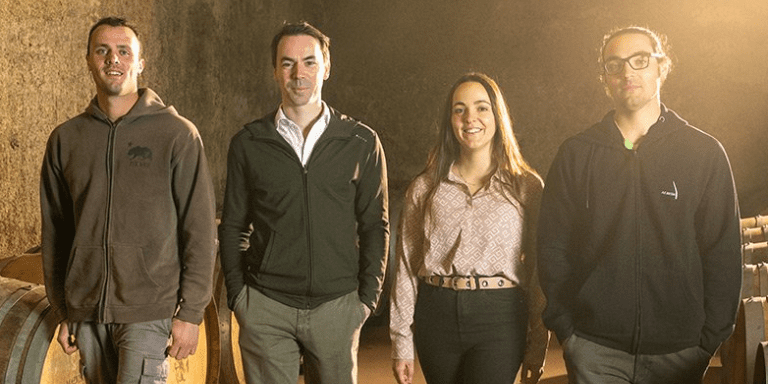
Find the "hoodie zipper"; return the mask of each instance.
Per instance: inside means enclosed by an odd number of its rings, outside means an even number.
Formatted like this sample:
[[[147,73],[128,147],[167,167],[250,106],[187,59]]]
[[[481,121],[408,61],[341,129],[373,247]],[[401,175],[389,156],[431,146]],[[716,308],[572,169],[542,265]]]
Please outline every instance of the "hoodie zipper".
[[[308,171],[307,167],[302,165],[302,175],[305,205],[305,231],[307,238],[308,269],[307,274],[308,278],[307,293],[307,298],[311,297],[313,278],[312,280],[313,263],[311,230],[310,215],[310,201],[308,187]],[[307,309],[311,308],[311,303],[308,299],[305,305]],[[308,166],[309,161],[307,163]]]
[[[641,342],[641,325],[642,313],[641,309],[642,279],[642,267],[640,254],[641,240],[641,232],[638,217],[640,217],[641,211],[640,195],[639,190],[640,190],[639,157],[637,149],[631,150],[632,156],[632,178],[633,186],[632,190],[635,209],[635,230],[636,234],[634,247],[635,265],[635,287],[636,291],[635,298],[636,313],[635,322],[636,320],[632,349],[633,353],[638,354]]]
[[[103,241],[103,246],[104,262],[103,273],[104,279],[102,285],[101,296],[99,301],[98,316],[99,322],[103,323],[107,322],[106,316],[106,312],[108,296],[108,289],[110,278],[110,265],[111,255],[110,244],[111,240],[110,231],[112,214],[111,216],[114,182],[114,150],[116,135],[117,124],[108,121],[110,130],[109,134],[107,151],[106,166],[108,184],[107,197],[107,203],[105,209],[105,218]]]

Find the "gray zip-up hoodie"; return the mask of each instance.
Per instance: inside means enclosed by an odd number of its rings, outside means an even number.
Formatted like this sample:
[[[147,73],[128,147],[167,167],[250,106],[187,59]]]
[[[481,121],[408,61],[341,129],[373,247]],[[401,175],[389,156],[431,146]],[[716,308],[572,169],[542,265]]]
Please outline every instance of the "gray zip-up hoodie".
[[[56,128],[50,135],[41,171],[42,245],[43,263],[47,296],[53,308],[63,320],[108,323],[129,323],[171,318],[178,308],[177,319],[200,324],[204,309],[210,300],[215,247],[215,198],[201,139],[195,126],[177,113],[173,107],[167,107],[151,89],[140,89],[140,99],[127,114],[113,124],[99,108],[95,97],[84,112]]]

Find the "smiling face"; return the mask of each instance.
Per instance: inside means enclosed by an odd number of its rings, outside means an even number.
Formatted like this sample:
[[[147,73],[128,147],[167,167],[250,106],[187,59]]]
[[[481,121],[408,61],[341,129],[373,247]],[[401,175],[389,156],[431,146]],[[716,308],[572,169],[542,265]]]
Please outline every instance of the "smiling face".
[[[461,147],[461,152],[484,150],[490,151],[496,130],[496,122],[489,96],[484,87],[479,82],[464,82],[457,87],[452,98],[451,122],[454,135]]]
[[[643,69],[633,69],[628,62],[623,62],[623,68],[615,74],[605,74],[604,79],[607,92],[612,99],[617,110],[628,111],[635,111],[660,103],[660,89],[665,74],[661,72],[667,69],[661,69],[657,58],[650,56],[648,66]],[[608,62],[615,59],[626,59],[639,54],[651,54],[655,53],[649,37],[639,33],[620,34],[613,38],[606,44],[603,56],[603,61]]]
[[[86,57],[89,69],[96,85],[98,93],[108,96],[122,96],[138,93],[138,75],[144,70],[144,60],[140,58],[140,44],[135,34],[129,27],[119,26],[115,27],[107,25],[102,25],[92,32],[89,52]]]
[[[281,39],[277,47],[274,75],[280,89],[283,106],[293,108],[321,102],[321,94],[323,82],[328,79],[331,64],[325,61],[319,41],[312,36],[301,34],[285,36]]]

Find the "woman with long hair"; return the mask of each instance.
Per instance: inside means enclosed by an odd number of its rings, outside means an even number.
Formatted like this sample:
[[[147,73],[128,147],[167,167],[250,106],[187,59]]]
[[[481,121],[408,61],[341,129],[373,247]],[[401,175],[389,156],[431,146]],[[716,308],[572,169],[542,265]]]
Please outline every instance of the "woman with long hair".
[[[513,383],[522,362],[524,383],[536,383],[541,375],[549,335],[541,320],[544,300],[536,275],[535,239],[536,221],[543,184],[541,178],[523,159],[512,129],[512,120],[500,89],[492,79],[482,73],[470,73],[460,78],[450,90],[439,130],[438,144],[431,151],[424,171],[415,178],[408,187],[399,224],[396,252],[397,268],[391,302],[390,332],[393,344],[393,371],[399,384],[411,384],[416,353],[427,382],[433,384],[468,383]]]

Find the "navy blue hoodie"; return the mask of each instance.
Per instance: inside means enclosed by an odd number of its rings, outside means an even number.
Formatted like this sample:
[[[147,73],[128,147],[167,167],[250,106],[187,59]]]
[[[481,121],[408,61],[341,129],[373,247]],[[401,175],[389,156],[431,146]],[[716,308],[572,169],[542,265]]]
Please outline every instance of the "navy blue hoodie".
[[[732,331],[740,297],[741,271],[739,216],[735,187],[727,155],[718,140],[692,126],[662,105],[662,114],[643,139],[632,151],[624,147],[622,135],[616,126],[611,112],[599,123],[563,143],[549,171],[543,196],[538,231],[539,275],[548,303],[543,315],[545,324],[563,341],[573,333],[599,344],[631,353],[650,354],[670,353],[698,345],[712,354]]]

